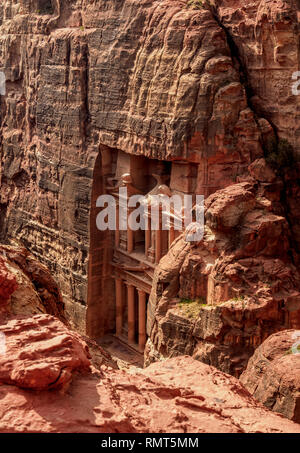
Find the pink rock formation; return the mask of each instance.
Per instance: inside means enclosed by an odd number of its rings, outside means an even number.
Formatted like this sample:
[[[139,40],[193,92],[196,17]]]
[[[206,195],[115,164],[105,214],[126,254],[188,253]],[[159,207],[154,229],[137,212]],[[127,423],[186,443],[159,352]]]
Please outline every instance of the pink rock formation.
[[[79,331],[86,332],[86,305],[89,299],[88,264],[93,265],[92,235],[89,228],[92,198],[93,177],[97,158],[103,149],[118,149],[133,155],[142,155],[156,159],[190,162],[198,165],[198,193],[207,195],[234,182],[254,159],[262,156],[262,138],[273,134],[271,126],[251,109],[241,75],[242,71],[230,46],[225,32],[212,12],[204,8],[194,9],[187,6],[187,0],[100,0],[94,3],[87,0],[68,2],[59,0],[45,9],[35,0],[5,1],[0,4],[0,67],[5,73],[7,82],[0,123],[2,138],[2,159],[1,202],[3,223],[2,235],[20,239],[29,250],[52,271],[63,293],[68,316]],[[97,295],[100,305],[105,303],[105,296]]]
[[[86,346],[79,336],[66,330],[60,322],[47,314],[17,321],[11,321],[0,327],[7,339],[7,353],[0,358],[0,433],[39,432],[99,432],[112,433],[129,432],[134,433],[161,432],[225,432],[229,433],[256,432],[300,432],[300,426],[267,410],[250,395],[238,380],[211,367],[187,357],[176,358],[152,365],[146,370],[128,373],[103,366],[100,373],[95,371],[89,372],[89,363]]]
[[[243,66],[246,70],[248,90],[251,104],[256,112],[268,119],[276,128],[280,138],[287,138],[299,153],[300,151],[300,138],[299,129],[300,125],[299,108],[299,96],[292,95],[293,73],[299,70],[300,59],[299,46],[299,0],[272,0],[268,1],[260,0],[216,0],[217,9],[216,13],[221,23],[225,28],[233,43]]]
[[[272,335],[257,348],[254,354],[250,359],[247,367],[239,379],[254,397],[263,403],[266,407],[282,414],[286,417],[300,423],[300,330],[286,330]]]
[[[170,185],[183,191],[209,195],[206,208],[206,234],[202,242],[192,247],[180,237],[156,270],[149,308],[147,362],[174,355],[188,354],[237,376],[243,371],[255,348],[274,332],[300,326],[300,298],[299,294],[300,210],[299,163],[292,168],[271,168],[263,157],[272,138],[288,139],[299,154],[299,120],[298,97],[291,94],[292,74],[299,69],[299,16],[296,1],[216,0],[216,8],[190,8],[185,0],[100,0],[94,3],[87,0],[43,2],[36,0],[4,0],[0,6],[0,67],[6,75],[6,95],[1,98],[1,155],[0,229],[2,239],[17,238],[42,262],[48,265],[58,282],[64,298],[67,315],[77,329],[86,333],[86,306],[89,332],[99,333],[96,316],[101,317],[108,330],[114,329],[115,305],[107,303],[107,294],[114,299],[110,268],[111,249],[105,248],[106,237],[95,234],[95,200],[107,187],[120,150],[132,161],[134,155],[168,162],[172,168]],[[46,311],[61,316],[63,307],[59,292],[45,269],[41,269],[23,249],[20,254],[6,250],[12,263],[9,273],[16,265],[34,282],[36,294]],[[2,285],[5,304],[19,279],[12,276],[8,287]],[[273,153],[277,157],[283,141],[276,143]]]
[[[290,257],[292,246],[288,224],[284,216],[284,212],[280,204],[280,183],[266,182],[260,184],[259,180],[270,180],[271,170],[262,159],[251,165],[252,174],[258,179],[230,186],[210,196],[206,201],[206,226],[203,240],[199,244],[185,242],[184,235],[175,242],[156,270],[149,306],[148,333],[150,337],[146,349],[146,365],[159,358],[183,354],[188,354],[225,372],[238,376],[245,368],[249,359],[259,345],[272,333],[287,328],[300,329],[300,276]]]
[[[18,282],[18,290],[12,294],[11,303],[11,312],[14,314],[27,315],[39,313],[47,313],[55,316],[65,322],[64,305],[61,294],[57,284],[46,266],[42,264],[27,250],[23,247],[19,246],[9,246],[0,244],[0,252],[4,258],[6,265],[16,277]]]
[[[11,320],[5,324],[0,325],[0,331],[5,335],[6,353],[0,356],[0,383],[14,385],[18,387],[38,390],[64,387],[69,384],[72,377],[72,372],[76,370],[80,371],[89,370],[90,363],[87,346],[77,334],[68,330],[60,321],[49,315],[37,315],[30,318]]]
[[[0,257],[3,270],[4,269],[2,285],[3,290],[8,292],[2,296],[3,301],[2,303],[3,307],[2,314],[21,315],[30,315],[44,313],[55,315],[65,323],[64,306],[60,292],[56,283],[47,268],[36,260],[24,247],[10,246],[0,244]]]
[[[18,287],[15,275],[14,275],[8,270],[4,260],[0,255],[0,313],[6,312],[8,303],[10,297]]]
[[[299,0],[271,0],[267,2],[263,0],[252,0],[248,1],[240,0],[216,0],[215,14],[227,33],[231,43],[231,48],[239,60],[243,71],[249,102],[253,110],[272,124],[279,138],[288,140],[298,155],[300,155],[300,114],[299,103],[300,95],[293,94],[293,86],[296,82],[300,64],[299,40],[300,28]],[[294,240],[294,246],[300,253],[300,216],[299,212],[300,192],[299,183],[296,182],[299,177],[299,165],[285,173],[285,192],[284,200],[288,217]]]

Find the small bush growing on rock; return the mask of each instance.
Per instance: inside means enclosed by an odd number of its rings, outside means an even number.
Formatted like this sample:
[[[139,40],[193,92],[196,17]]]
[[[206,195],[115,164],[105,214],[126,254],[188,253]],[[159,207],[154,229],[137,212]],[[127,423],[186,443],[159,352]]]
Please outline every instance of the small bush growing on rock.
[[[189,8],[196,9],[200,9],[206,6],[207,2],[207,0],[189,0],[187,4],[188,9]]]
[[[179,304],[180,310],[184,312],[187,316],[189,318],[197,318],[199,315],[201,307],[207,305],[205,299],[203,298],[191,299],[185,298],[181,298]]]

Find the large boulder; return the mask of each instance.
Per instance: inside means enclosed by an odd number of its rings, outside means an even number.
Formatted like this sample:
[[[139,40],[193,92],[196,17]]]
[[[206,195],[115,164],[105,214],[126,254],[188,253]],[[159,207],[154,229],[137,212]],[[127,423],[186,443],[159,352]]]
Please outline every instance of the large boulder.
[[[300,423],[300,330],[286,330],[272,335],[257,349],[249,361],[247,368],[240,377],[241,381],[253,396],[264,404],[266,407],[282,414],[286,417]]]
[[[15,275],[12,274],[7,267],[4,259],[0,255],[0,315],[6,312],[8,308],[9,300],[11,296],[18,288],[18,284]]]
[[[300,328],[300,277],[297,267],[291,258],[294,249],[288,223],[280,202],[282,183],[262,183],[251,176],[249,180],[229,186],[212,194],[205,202],[205,214],[206,222],[203,239],[197,243],[186,242],[184,234],[174,241],[167,255],[162,258],[155,271],[148,307],[148,319],[147,328],[149,337],[145,352],[146,365],[158,360],[179,355],[188,354],[205,363],[238,377],[245,369],[256,348],[269,336],[277,331]]]
[[[65,322],[64,308],[64,304],[59,287],[47,267],[39,262],[26,248],[18,245],[6,245],[0,244],[0,256],[7,271],[7,275],[16,280],[17,285],[11,293],[7,309],[10,312],[14,315],[31,315],[43,313],[47,313],[57,317]]]
[[[0,356],[0,384],[8,384],[35,390],[63,387],[70,383],[74,371],[79,371],[89,370],[90,364],[87,346],[77,333],[69,331],[60,321],[49,315],[36,315],[31,318],[26,318],[10,320],[5,324],[0,325],[0,331],[5,340],[5,351]]]

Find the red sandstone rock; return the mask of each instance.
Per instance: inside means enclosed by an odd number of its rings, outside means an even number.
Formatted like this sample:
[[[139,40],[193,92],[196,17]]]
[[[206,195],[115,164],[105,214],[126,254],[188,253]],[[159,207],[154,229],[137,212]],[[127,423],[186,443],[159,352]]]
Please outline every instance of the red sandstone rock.
[[[18,287],[17,281],[15,275],[8,270],[4,259],[0,256],[0,313],[6,311],[8,303],[10,297]]]
[[[238,184],[232,185],[222,191],[221,195],[217,192],[209,197],[206,201],[206,208],[205,217],[207,226],[216,231],[222,231],[227,232],[238,226],[248,212],[253,209],[256,203],[255,196],[255,188],[250,184],[246,182]]]
[[[299,70],[299,53],[298,49],[299,31],[299,2],[292,0],[272,0],[268,1],[256,0],[216,0],[217,9],[216,14],[235,44],[238,54],[243,66],[247,69],[248,83],[251,88],[252,104],[254,109],[262,115],[266,115],[276,127],[280,138],[287,138],[299,153],[300,148],[299,133],[299,110],[297,106],[299,102],[299,96],[292,95],[292,73]]]
[[[265,159],[261,158],[254,161],[249,167],[249,172],[257,181],[271,183],[269,182],[273,182],[276,178],[276,174],[275,173],[270,166],[268,166]]]
[[[75,375],[66,393],[59,392],[55,390],[38,392],[22,390],[14,386],[0,385],[0,432],[72,432],[89,433],[93,432],[116,433],[158,433],[224,432],[228,433],[259,432],[300,432],[300,426],[267,410],[250,395],[236,379],[188,357],[180,357],[152,365],[146,370],[130,374],[120,370],[115,370],[105,367],[100,374]]]
[[[299,130],[300,124],[299,95],[293,94],[292,87],[297,79],[293,79],[293,75],[299,71],[300,58],[299,47],[299,0],[272,0],[268,1],[258,0],[215,0],[216,7],[215,13],[231,39],[231,46],[245,71],[244,76],[247,83],[251,106],[258,115],[267,118],[275,127],[279,139],[286,139],[293,147],[298,157],[300,153],[300,137]],[[300,169],[299,162],[294,164],[294,168],[286,170],[285,179],[285,203],[294,242],[294,246],[300,253],[300,216],[298,207],[300,199],[299,174]],[[267,142],[272,136],[267,125],[259,120],[263,136]],[[299,259],[295,254],[294,258],[297,262]]]
[[[5,324],[0,325],[0,331],[5,335],[6,345],[6,353],[0,356],[0,384],[6,384],[15,385],[21,388],[26,388],[38,390],[64,387],[70,383],[72,376],[72,372],[88,370],[90,365],[87,346],[77,334],[68,330],[61,322],[49,315],[37,315],[33,317],[15,320],[11,320]]]
[[[66,322],[63,310],[64,306],[60,292],[58,287],[47,268],[36,260],[24,247],[10,246],[0,244],[0,256],[2,272],[2,307],[2,315],[19,315],[28,316],[36,314],[46,313],[54,315]]]
[[[245,368],[255,349],[272,333],[289,328],[300,329],[300,277],[296,267],[290,260],[289,253],[292,249],[292,243],[287,222],[277,202],[280,192],[277,185],[272,183],[253,183],[244,182],[216,192],[207,199],[205,216],[207,220],[203,241],[195,245],[185,242],[184,235],[174,242],[169,252],[160,262],[155,272],[148,313],[148,332],[149,338],[145,353],[146,364],[158,359],[176,355],[189,354],[205,363],[215,366],[225,372],[238,376]]]
[[[255,398],[263,403],[266,407],[282,414],[286,417],[300,423],[300,330],[286,330],[272,335],[257,348],[254,354],[250,359],[247,367],[239,379]]]
[[[0,244],[0,252],[4,258],[7,266],[16,277],[18,284],[18,290],[13,293],[10,303],[10,311],[16,315],[29,315],[41,313],[47,313],[55,316],[65,322],[64,305],[61,294],[57,284],[46,266],[42,264],[27,250],[23,247],[19,246],[9,246]]]
[[[103,259],[95,266],[90,228],[93,183],[99,192],[106,192],[99,181],[92,181],[100,152],[107,147],[111,152],[116,149],[134,155],[173,161],[175,188],[191,191],[191,178],[179,178],[177,171],[183,161],[196,164],[197,193],[207,195],[234,182],[238,176],[244,176],[251,161],[262,156],[262,122],[265,133],[267,120],[255,115],[248,102],[245,86],[241,80],[241,70],[231,49],[224,31],[210,10],[189,8],[186,0],[101,0],[94,2],[87,0],[69,2],[56,0],[50,15],[37,6],[37,0],[18,1],[6,0],[0,3],[0,66],[7,77],[7,94],[3,99],[0,125],[1,137],[1,186],[0,201],[3,208],[3,235],[20,240],[53,274],[63,294],[67,313],[78,330],[86,332],[86,303],[97,305],[89,316],[95,325],[95,313],[100,313],[101,305],[106,303],[106,295],[98,293],[88,301],[88,266],[101,267],[105,265]]]
[[[237,375],[243,370],[249,357],[266,336],[282,328],[299,327],[299,276],[295,267],[300,240],[298,167],[285,171],[283,177],[275,179],[263,160],[261,143],[275,135],[266,118],[271,118],[281,138],[288,138],[299,151],[297,97],[290,94],[292,72],[299,68],[297,8],[294,1],[220,0],[214,12],[186,8],[186,2],[174,1],[123,0],[117,3],[107,0],[75,2],[57,1],[51,15],[38,11],[34,0],[15,2],[7,0],[0,5],[0,64],[7,77],[7,94],[1,103],[1,236],[18,237],[42,261],[51,267],[65,297],[67,310],[75,325],[85,331],[88,269],[105,269],[107,253],[99,242],[94,250],[91,246],[92,235],[90,231],[93,176],[100,149],[115,149],[154,158],[175,160],[172,183],[174,188],[179,174],[184,176],[178,185],[183,191],[190,191],[192,175],[180,171],[181,160],[197,165],[196,190],[207,195],[230,185],[225,191],[214,194],[208,201],[206,235],[199,247],[190,247],[180,238],[156,272],[149,310],[149,358],[187,353]],[[91,325],[106,302],[100,281],[88,303],[94,304]],[[199,300],[199,313],[181,310],[179,299]],[[31,267],[30,278],[47,280],[25,255],[20,268]],[[39,296],[53,310],[51,291],[40,289]],[[250,168],[251,182],[247,182],[247,166],[254,161]],[[107,325],[114,314],[113,307],[105,319]],[[104,186],[95,178],[94,186],[98,190]],[[231,186],[235,180],[244,182]]]

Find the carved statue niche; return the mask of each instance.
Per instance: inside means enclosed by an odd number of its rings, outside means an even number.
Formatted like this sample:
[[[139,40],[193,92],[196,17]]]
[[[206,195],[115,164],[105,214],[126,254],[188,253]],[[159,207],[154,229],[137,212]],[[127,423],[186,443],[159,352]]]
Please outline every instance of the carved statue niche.
[[[162,214],[159,198],[164,196],[171,197],[172,193],[169,187],[165,183],[170,176],[162,173],[152,173],[152,175],[156,180],[156,185],[147,195],[145,203],[145,215],[147,228],[145,234],[145,255],[150,261],[158,263],[160,259],[168,250],[168,231],[162,231],[159,227],[159,230],[151,230],[151,224],[152,220],[151,215],[152,210],[158,203],[158,210],[160,218]]]

